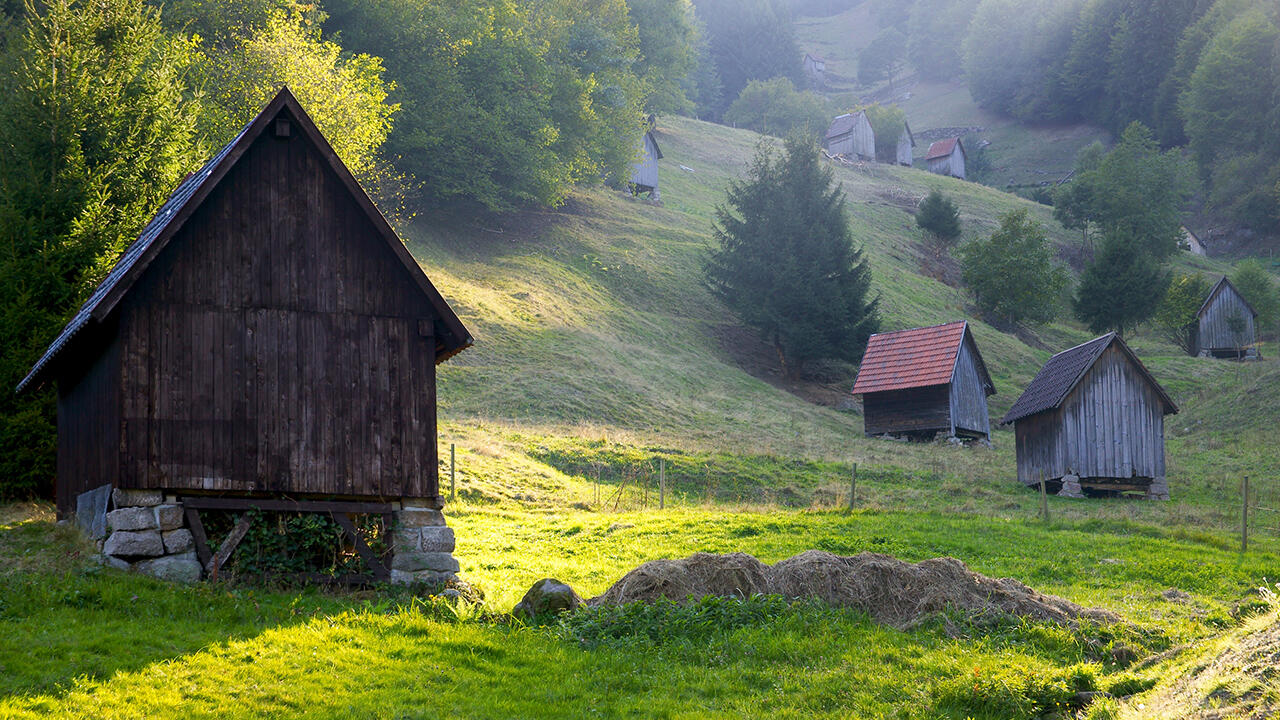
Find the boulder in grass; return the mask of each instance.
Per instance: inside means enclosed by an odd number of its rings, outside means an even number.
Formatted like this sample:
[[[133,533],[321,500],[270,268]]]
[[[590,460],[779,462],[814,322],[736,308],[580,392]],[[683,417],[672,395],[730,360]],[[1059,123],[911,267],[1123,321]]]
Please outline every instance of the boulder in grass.
[[[202,576],[202,569],[193,551],[183,554],[166,556],[138,562],[133,565],[133,570],[165,581],[188,584],[198,582]]]
[[[569,585],[552,578],[545,578],[536,582],[512,610],[512,615],[528,620],[559,613],[574,610],[583,605],[583,601]]]

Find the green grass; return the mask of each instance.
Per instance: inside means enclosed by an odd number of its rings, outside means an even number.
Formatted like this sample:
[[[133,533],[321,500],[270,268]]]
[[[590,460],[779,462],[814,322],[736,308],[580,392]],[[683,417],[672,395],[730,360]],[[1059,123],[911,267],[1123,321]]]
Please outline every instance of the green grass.
[[[409,247],[475,335],[477,345],[440,367],[441,444],[457,446],[456,501],[447,508],[464,574],[487,594],[487,609],[459,611],[388,588],[350,593],[215,585],[181,588],[95,566],[70,530],[55,527],[47,505],[0,507],[0,717],[415,717],[714,716],[1003,718],[1049,711],[1068,691],[1154,681],[1186,654],[1131,672],[1109,661],[1108,648],[1122,642],[1149,654],[1238,632],[1253,589],[1280,573],[1279,517],[1260,516],[1249,555],[1237,550],[1238,476],[1248,473],[1264,488],[1275,488],[1273,422],[1280,407],[1277,363],[1232,364],[1186,357],[1152,335],[1137,336],[1133,345],[1184,410],[1168,422],[1171,502],[1048,499],[1051,523],[1036,519],[1040,498],[1014,482],[1012,433],[999,429],[992,449],[864,439],[859,412],[815,405],[743,371],[721,339],[734,322],[698,281],[713,211],[729,179],[740,174],[758,139],[753,134],[675,117],[661,120],[663,207],[597,189],[582,190],[561,213],[529,213],[512,221],[420,222],[408,231]],[[857,613],[818,607],[706,610],[717,618],[641,611],[589,633],[590,618],[555,627],[525,628],[498,618],[539,577],[556,576],[590,597],[643,561],[700,552],[747,551],[770,563],[811,547],[839,553],[885,552],[911,561],[950,554],[984,574],[1015,577],[1040,590],[1117,611],[1126,626],[1070,630],[1028,622],[983,628],[936,621],[905,633],[878,626]],[[989,188],[900,167],[840,168],[854,233],[871,260],[888,330],[972,317],[966,292],[921,274],[920,237],[907,208],[935,186],[958,199],[968,239],[990,230],[1000,212],[1028,206],[1063,247],[1075,242],[1042,208]],[[1069,322],[1012,334],[973,320],[974,332],[997,386],[992,415],[1006,410],[1050,353],[1089,338]],[[846,513],[851,464],[858,463],[857,510]],[[668,508],[657,511],[657,467],[666,468]],[[835,367],[831,385],[847,389],[853,369]],[[1181,264],[1222,271],[1223,263],[1180,258]],[[1191,595],[1185,604],[1160,597],[1170,587]],[[675,628],[650,647],[654,626]]]

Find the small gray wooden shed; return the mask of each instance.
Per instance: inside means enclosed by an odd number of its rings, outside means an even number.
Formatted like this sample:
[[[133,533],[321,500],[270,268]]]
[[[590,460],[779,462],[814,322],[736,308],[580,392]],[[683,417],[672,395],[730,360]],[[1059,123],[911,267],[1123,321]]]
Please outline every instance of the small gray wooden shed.
[[[1256,357],[1256,323],[1257,313],[1224,275],[1213,287],[1197,313],[1196,342],[1196,354],[1206,357],[1235,358]]]
[[[802,63],[805,75],[811,87],[815,89],[822,89],[825,85],[825,59],[810,53],[805,53]]]
[[[867,161],[875,161],[875,135],[864,111],[846,114],[835,117],[826,132],[824,146],[831,155],[843,155]]]
[[[1015,423],[1018,480],[1028,485],[1037,485],[1043,476],[1048,491],[1070,496],[1140,492],[1153,499],[1168,499],[1162,416],[1178,412],[1177,406],[1123,340],[1113,332],[1052,356],[1001,421],[1001,425]]]
[[[935,173],[965,179],[965,166],[966,156],[962,143],[958,137],[954,137],[937,141],[932,143],[926,155],[926,159],[928,170]]]
[[[899,137],[896,150],[896,162],[900,165],[910,167],[913,163],[913,149],[916,145],[913,135],[908,124],[904,121],[903,131]]]
[[[647,130],[641,140],[640,157],[632,166],[632,172],[629,183],[636,194],[648,192],[653,200],[660,199],[658,161],[664,157],[651,130]]]

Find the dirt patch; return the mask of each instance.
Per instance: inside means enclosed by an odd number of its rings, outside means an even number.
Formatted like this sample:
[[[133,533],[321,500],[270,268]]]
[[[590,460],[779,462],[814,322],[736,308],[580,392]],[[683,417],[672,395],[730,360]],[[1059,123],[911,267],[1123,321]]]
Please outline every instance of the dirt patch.
[[[699,553],[684,559],[651,561],[631,571],[602,595],[587,602],[591,605],[654,601],[662,597],[681,603],[687,598],[711,595],[746,597],[755,594],[778,594],[792,599],[809,598],[866,612],[877,622],[905,630],[950,608],[974,617],[1011,615],[1069,625],[1082,617],[1109,624],[1120,620],[1110,611],[1086,608],[1060,597],[1042,594],[1013,579],[988,577],[971,571],[958,559],[943,557],[912,564],[884,554],[864,553],[854,556],[840,556],[822,551],[810,550],[769,566],[744,553],[721,555]]]
[[[783,377],[775,349],[763,340],[753,329],[739,325],[722,325],[710,327],[710,333],[725,354],[741,369],[756,378],[813,404],[847,410],[855,408],[853,398],[850,393],[853,383],[853,375],[838,381],[826,378],[820,380],[807,378],[791,379]]]

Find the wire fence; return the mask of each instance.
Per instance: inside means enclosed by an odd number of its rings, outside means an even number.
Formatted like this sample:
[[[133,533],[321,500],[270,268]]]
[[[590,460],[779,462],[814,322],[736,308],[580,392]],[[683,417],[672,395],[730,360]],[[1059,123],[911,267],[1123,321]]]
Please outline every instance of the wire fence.
[[[974,467],[965,458],[941,457],[918,469],[873,464],[794,461],[800,467],[791,475],[781,468],[768,484],[740,477],[716,459],[655,452],[642,457],[578,460],[551,464],[568,475],[590,484],[585,498],[579,490],[573,505],[601,512],[630,512],[694,506],[726,506],[823,510],[938,511],[1043,521],[1096,519],[1145,522],[1177,530],[1207,532],[1246,551],[1262,542],[1273,548],[1280,547],[1280,479],[1239,476],[1225,473],[1192,481],[1169,480],[1171,500],[1144,500],[1141,495],[1115,495],[1064,501],[1051,488],[1023,487],[1014,479],[973,482]],[[449,502],[457,499],[458,456],[456,446],[451,444],[448,462],[441,462]]]

